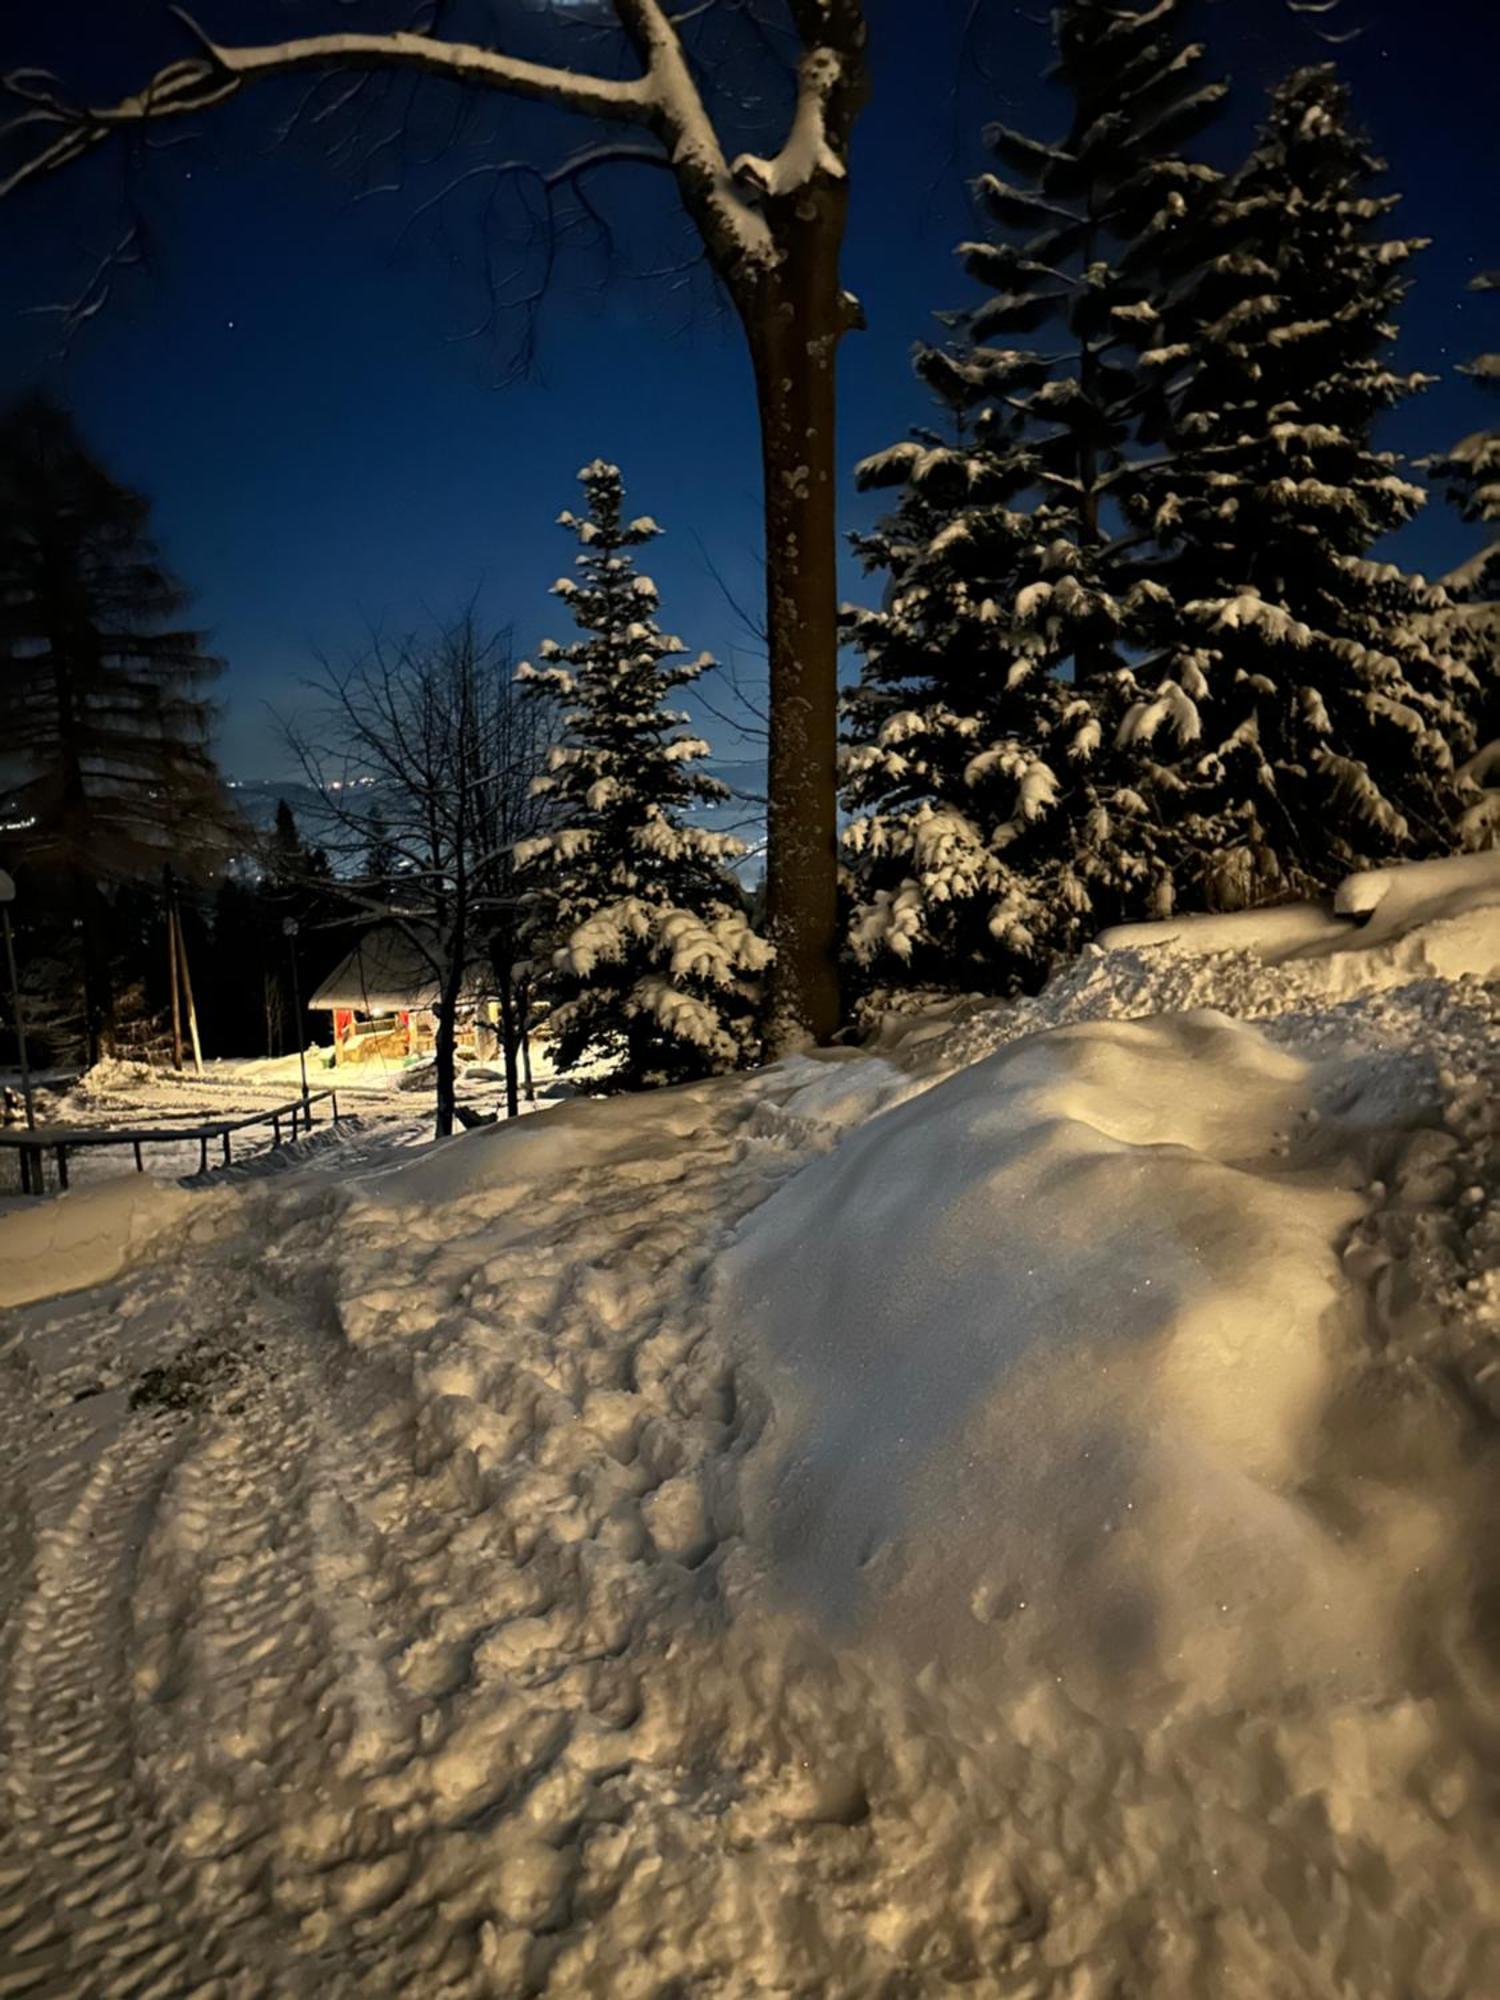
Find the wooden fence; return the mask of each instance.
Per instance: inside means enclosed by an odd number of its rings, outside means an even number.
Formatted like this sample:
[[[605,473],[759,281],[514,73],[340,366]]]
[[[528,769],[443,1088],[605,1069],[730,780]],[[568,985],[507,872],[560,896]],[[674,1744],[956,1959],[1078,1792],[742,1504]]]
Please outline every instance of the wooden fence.
[[[44,1160],[49,1153],[55,1157],[59,1190],[68,1189],[68,1154],[87,1148],[131,1145],[136,1171],[144,1172],[143,1146],[198,1141],[200,1149],[199,1173],[208,1171],[210,1143],[219,1142],[223,1166],[232,1163],[231,1134],[269,1123],[273,1129],[273,1149],[282,1145],[283,1123],[288,1126],[288,1140],[296,1140],[300,1118],[305,1136],[314,1127],[313,1104],[329,1101],[334,1126],[341,1122],[336,1090],[321,1090],[268,1110],[233,1119],[220,1119],[161,1128],[85,1128],[54,1126],[0,1127],[0,1146],[18,1151],[22,1193],[45,1194]]]

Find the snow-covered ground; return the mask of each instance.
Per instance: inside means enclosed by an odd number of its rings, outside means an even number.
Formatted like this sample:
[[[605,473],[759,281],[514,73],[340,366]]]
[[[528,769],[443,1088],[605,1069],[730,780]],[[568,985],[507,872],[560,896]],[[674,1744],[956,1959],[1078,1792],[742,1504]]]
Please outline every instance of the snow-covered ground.
[[[0,1790],[0,1992],[270,1995],[985,1995],[1469,2000],[1500,1991],[1500,1123],[1500,869],[1449,880],[1409,872],[1350,903],[1362,929],[1313,916],[1216,935],[1114,934],[1032,1001],[891,1019],[873,1045],[638,1100],[584,1101],[419,1148],[373,1122],[274,1175],[185,1190],[134,1181],[0,1216],[0,1616],[6,1782]]]
[[[301,1065],[295,1053],[277,1058],[207,1060],[200,1075],[189,1066],[181,1072],[128,1060],[105,1060],[81,1076],[49,1077],[35,1084],[36,1116],[40,1125],[86,1131],[170,1131],[265,1114],[301,1101]],[[308,1050],[306,1083],[313,1096],[314,1133],[321,1143],[331,1141],[332,1105],[317,1094],[331,1090],[337,1095],[339,1117],[364,1130],[377,1129],[393,1144],[415,1144],[430,1135],[436,1101],[432,1060],[407,1062],[382,1058],[332,1067],[325,1049]],[[77,1147],[69,1156],[69,1186],[84,1189],[137,1173],[132,1146],[122,1145]],[[499,1061],[460,1064],[457,1081],[458,1102],[482,1117],[504,1116],[504,1075]],[[202,1155],[198,1138],[149,1140],[143,1148],[143,1166],[157,1178],[184,1178],[199,1173]],[[278,1149],[276,1129],[270,1122],[245,1127],[231,1134],[231,1166],[236,1174]],[[532,1045],[536,1102],[521,1102],[522,1115],[551,1107],[558,1082],[545,1041]],[[19,1158],[12,1149],[0,1149],[0,1212],[17,1197],[20,1184]],[[209,1174],[222,1171],[220,1141],[209,1139]],[[0,1071],[0,1082],[20,1095],[20,1071]],[[50,1154],[45,1163],[49,1187],[56,1179]],[[288,1137],[287,1120],[281,1121],[281,1139]]]

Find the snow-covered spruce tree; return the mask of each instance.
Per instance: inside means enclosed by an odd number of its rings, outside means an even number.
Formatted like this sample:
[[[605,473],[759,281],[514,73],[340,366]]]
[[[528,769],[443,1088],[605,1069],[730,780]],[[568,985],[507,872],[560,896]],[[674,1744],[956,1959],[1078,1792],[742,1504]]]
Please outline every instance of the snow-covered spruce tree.
[[[948,422],[863,462],[861,487],[901,486],[897,512],[855,543],[868,569],[887,578],[882,608],[845,614],[862,673],[845,704],[845,858],[853,893],[851,944],[873,981],[1000,989],[1039,975],[1089,927],[1156,904],[1160,874],[1141,800],[1098,766],[1124,661],[1153,645],[1171,606],[1149,575],[1150,552],[1124,512],[1161,393],[1161,377],[1138,362],[1160,318],[1156,278],[1165,249],[1191,234],[1218,176],[1178,150],[1217,110],[1225,89],[1200,77],[1201,47],[1178,41],[1183,0],[1129,9],[1112,0],[1069,0],[1055,13],[1056,73],[1074,104],[1069,133],[1053,145],[995,125],[985,136],[1002,169],[976,183],[992,235],[958,248],[966,270],[991,293],[976,309],[946,316],[953,340],[917,350],[916,367]]]
[[[727,798],[727,787],[697,767],[710,751],[667,700],[713,665],[707,655],[690,660],[656,620],[656,586],[636,570],[632,552],[661,533],[649,517],[625,521],[619,468],[598,460],[580,471],[588,511],[559,517],[581,542],[576,576],[555,584],[582,633],[569,644],[543,642],[540,666],[522,664],[519,678],[557,698],[563,713],[564,741],[552,750],[543,785],[557,808],[556,824],[515,849],[518,863],[535,884],[542,926],[560,941],[544,979],[559,1063],[566,1069],[589,1057],[608,1064],[608,1083],[624,1090],[682,1081],[735,1067],[755,1054],[759,979],[771,949],[754,931],[731,862],[745,850],[736,838],[690,823],[692,809]]]
[[[1476,675],[1475,708],[1478,749],[1460,772],[1466,788],[1460,819],[1460,837],[1469,847],[1500,846],[1500,534],[1496,534],[1443,581],[1451,601],[1446,611],[1437,615],[1436,632]],[[1472,433],[1426,468],[1442,483],[1466,522],[1500,525],[1500,426]],[[1500,392],[1500,353],[1486,353],[1460,370],[1490,392]],[[1470,289],[1500,296],[1499,270],[1478,275]],[[1434,636],[1431,621],[1422,628],[1427,637]]]
[[[1427,467],[1445,486],[1466,522],[1500,524],[1500,426],[1475,431]],[[1475,600],[1500,598],[1500,537],[1499,533],[1447,580],[1451,593]],[[1486,353],[1461,366],[1460,372],[1491,393],[1500,393],[1500,353]],[[1473,292],[1500,295],[1499,269],[1477,275],[1469,286]]]
[[[1425,500],[1394,456],[1371,443],[1376,420],[1430,379],[1393,370],[1388,357],[1415,241],[1387,238],[1380,227],[1400,197],[1372,191],[1384,165],[1349,123],[1348,93],[1328,66],[1298,71],[1274,92],[1268,121],[1246,165],[1225,184],[1212,221],[1211,254],[1192,263],[1148,361],[1172,387],[1168,446],[1129,497],[1133,518],[1174,552],[1162,576],[1181,612],[1169,644],[1136,665],[1118,741],[1138,762],[1137,788],[1150,800],[1180,905],[1228,909],[1318,892],[1355,867],[1449,845],[1457,762],[1468,747],[1469,676],[1418,620],[1444,605],[1443,592],[1369,554],[1380,538],[1408,522]]]

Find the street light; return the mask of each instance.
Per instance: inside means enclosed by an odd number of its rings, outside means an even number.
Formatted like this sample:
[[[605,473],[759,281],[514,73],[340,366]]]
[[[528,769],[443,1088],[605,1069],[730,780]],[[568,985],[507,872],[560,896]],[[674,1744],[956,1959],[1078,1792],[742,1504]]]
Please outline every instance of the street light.
[[[26,1044],[24,1024],[9,908],[15,897],[15,886],[12,878],[4,870],[0,870],[0,922],[3,932],[14,1020],[18,1045],[27,1129],[35,1129],[36,1123]]]
[[[310,1102],[307,1075],[306,1056],[296,942],[299,927],[296,918],[288,917],[283,920],[282,929],[289,943],[294,1000],[294,1023],[297,1037],[301,1076],[304,1124],[305,1130],[310,1131]]]

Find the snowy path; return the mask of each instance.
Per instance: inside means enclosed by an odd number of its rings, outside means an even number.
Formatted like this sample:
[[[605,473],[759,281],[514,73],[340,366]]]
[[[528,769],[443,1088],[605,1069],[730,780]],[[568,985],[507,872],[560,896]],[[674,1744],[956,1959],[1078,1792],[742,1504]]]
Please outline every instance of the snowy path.
[[[338,1196],[316,1178],[220,1210],[188,1254],[120,1285],[93,1318],[84,1299],[27,1312],[27,1352],[66,1357],[35,1391],[19,1488],[58,1496],[36,1525],[34,1561],[3,1629],[13,1637],[7,1707],[13,1870],[28,1885],[4,1944],[23,1992],[177,1992],[211,1972],[239,1992],[503,1990],[540,1948],[523,1924],[563,1914],[580,1866],[575,1833],[592,1791],[641,1753],[618,1745],[640,1719],[639,1654],[655,1624],[698,1598],[721,1531],[715,1468],[743,1421],[726,1364],[697,1360],[704,1326],[684,1311],[716,1239],[791,1161],[774,1149],[719,1136],[696,1106],[642,1159],[635,1136],[621,1165],[529,1186],[502,1253],[491,1201],[464,1238],[446,1206],[407,1244],[393,1284],[391,1220],[377,1198],[343,1224],[338,1299],[327,1253]],[[182,1382],[210,1389],[201,1411],[125,1410],[122,1386],[73,1404],[76,1391],[186,1358]],[[452,1936],[434,1913],[472,1904],[472,1919]],[[55,1915],[38,1923],[42,1882]]]
[[[755,1077],[625,1104],[583,1105],[404,1153],[374,1130],[282,1173],[194,1193],[120,1277],[10,1313],[0,1331],[0,1995],[598,1995],[609,2000],[767,1994],[925,2000],[959,1988],[1012,2000],[1468,2000],[1500,1988],[1500,1879],[1494,1860],[1500,1662],[1484,1609],[1497,1585],[1500,1169],[1488,988],[1428,983],[1336,1007],[1281,992],[1281,1049],[1328,1059],[1315,1073],[1226,1022],[1048,1038],[995,1070],[968,1068],[1022,1029],[1132,1011],[1085,968],[1049,1017],[977,1015],[909,1036],[894,1058],[806,1059]],[[1150,1355],[1150,1436],[1230,1406],[1271,1410],[1250,1445],[1230,1440],[1235,1507],[1253,1506],[1356,1605],[1393,1606],[1393,1657],[1262,1685],[1243,1670],[1288,1607],[1215,1604],[1193,1630],[1194,1561],[1220,1531],[1211,1511],[1119,1539],[1141,1583],[1173,1610],[1179,1655],[1169,1682],[1052,1672],[1124,1570],[1065,1503],[1053,1614],[1036,1646],[985,1568],[1002,1546],[986,1484],[1012,1453],[1004,1379],[941,1418],[968,1298],[984,1301],[989,1269],[1051,1260],[1048,1299],[1069,1340],[1100,1311],[1086,1232],[1028,1207],[1049,1174],[1084,1221],[1109,1175],[1111,1213],[1167,1216],[1171,1203],[1201,1289],[1130,1332]],[[1252,1345],[1291,1293],[1219,1228],[1227,1205],[1247,1230],[1308,1215],[1306,1243],[1287,1251],[1344,1288],[1305,1419],[1282,1418],[1297,1346],[1312,1322]],[[1044,1435],[1059,1460],[1099,1444],[1109,1410],[1033,1397],[1015,1439]],[[745,1265],[791,1300],[791,1354],[747,1320],[724,1274]],[[874,1344],[835,1376],[832,1431],[820,1414],[822,1342],[841,1312]],[[887,1620],[854,1618],[835,1590],[850,1552]],[[1223,1378],[1210,1332],[1240,1314],[1244,1381]],[[910,1369],[893,1380],[882,1315],[902,1319]],[[1301,1443],[1295,1464],[1266,1468],[1278,1424]],[[952,1265],[941,1314],[917,1287]]]

